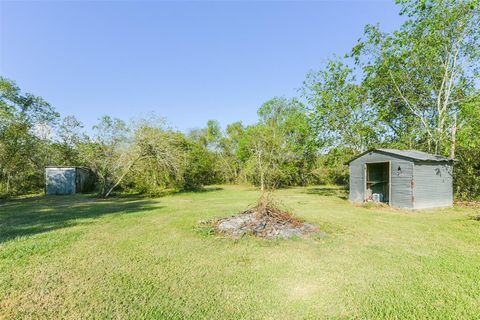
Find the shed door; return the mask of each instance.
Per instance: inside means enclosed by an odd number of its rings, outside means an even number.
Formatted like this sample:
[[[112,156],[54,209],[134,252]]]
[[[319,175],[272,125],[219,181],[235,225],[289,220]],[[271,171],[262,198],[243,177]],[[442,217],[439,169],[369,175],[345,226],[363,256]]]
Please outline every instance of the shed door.
[[[372,200],[378,202],[390,203],[390,162],[377,162],[375,163],[367,163],[365,167],[366,172],[365,177],[365,200]]]

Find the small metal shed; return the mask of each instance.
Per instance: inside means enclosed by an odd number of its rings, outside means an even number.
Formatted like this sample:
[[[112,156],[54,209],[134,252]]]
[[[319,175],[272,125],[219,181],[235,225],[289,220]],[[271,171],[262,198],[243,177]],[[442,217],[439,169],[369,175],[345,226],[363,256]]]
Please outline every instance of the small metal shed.
[[[348,162],[350,174],[350,189],[349,198],[352,202],[361,203],[368,201],[373,201],[386,203],[393,207],[415,209],[442,207],[447,207],[453,205],[453,180],[452,175],[453,159],[414,150],[382,149],[371,149],[355,157]]]
[[[45,169],[45,193],[48,195],[71,194],[92,191],[94,186],[94,179],[93,174],[90,169],[84,167],[72,166],[47,166]]]

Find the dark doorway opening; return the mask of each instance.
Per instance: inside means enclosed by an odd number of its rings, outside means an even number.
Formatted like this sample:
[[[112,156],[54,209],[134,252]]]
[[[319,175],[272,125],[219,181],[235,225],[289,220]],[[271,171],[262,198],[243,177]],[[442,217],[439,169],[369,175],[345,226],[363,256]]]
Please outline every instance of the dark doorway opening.
[[[366,165],[366,191],[365,200],[368,201],[380,202],[385,203],[389,203],[390,192],[390,173],[389,175],[390,163],[388,162],[381,163],[370,163]]]

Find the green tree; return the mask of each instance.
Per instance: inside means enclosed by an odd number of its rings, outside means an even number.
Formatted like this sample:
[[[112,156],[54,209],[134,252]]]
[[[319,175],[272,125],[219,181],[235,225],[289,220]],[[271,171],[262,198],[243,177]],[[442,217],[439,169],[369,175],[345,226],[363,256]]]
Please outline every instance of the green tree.
[[[240,178],[240,172],[242,168],[242,164],[241,157],[242,159],[241,151],[239,148],[241,139],[245,134],[245,128],[241,122],[235,122],[228,125],[224,135],[221,139],[219,144],[220,146],[220,164],[223,180],[223,181],[232,183],[235,182],[239,182]]]
[[[459,117],[461,119],[468,119],[468,121],[463,121],[459,123],[457,139],[456,138],[457,148],[457,160],[454,165],[454,186],[457,197],[461,199],[470,200],[480,199],[480,92],[479,92],[467,102],[462,104]]]
[[[132,154],[131,158],[133,159],[132,166],[134,165],[131,180],[134,180],[134,189],[139,192],[154,195],[158,195],[166,188],[181,188],[184,183],[183,175],[186,165],[185,139],[183,135],[179,133],[146,123],[135,128],[134,137],[130,150]]]
[[[75,116],[71,115],[62,118],[57,129],[57,141],[50,146],[56,154],[56,165],[77,165],[81,164],[81,160],[78,148],[78,145],[87,138],[83,132],[83,125]]]
[[[104,118],[101,124],[101,137],[109,137],[105,140],[102,138],[102,145],[107,146],[108,150],[112,150],[106,158],[110,157],[107,162],[108,166],[103,166],[110,169],[108,188],[105,188],[103,193],[106,198],[115,188],[129,189],[136,192],[151,195],[159,195],[167,189],[188,190],[199,188],[206,184],[214,182],[216,178],[214,168],[214,155],[201,141],[189,139],[182,133],[164,127],[164,122],[155,117],[141,119],[133,123],[128,129],[128,134],[116,143],[111,137],[119,137],[118,129],[123,130],[123,124],[116,125],[112,119]]]
[[[356,79],[353,69],[347,66],[345,62],[339,59],[329,60],[321,71],[308,73],[302,89],[302,94],[307,100],[312,127],[315,131],[318,146],[327,151],[331,148],[341,146],[361,152],[379,143],[382,129],[376,122],[376,110],[370,107],[366,90]]]
[[[378,26],[368,25],[365,30],[365,36],[352,51],[352,55],[361,67],[365,76],[363,84],[369,91],[371,103],[377,111],[380,120],[391,129],[395,139],[405,137],[414,145],[426,144],[424,148],[436,153],[449,153],[453,156],[455,152],[453,143],[461,104],[472,94],[478,74],[480,50],[480,12],[478,1],[424,0],[420,1],[397,1],[401,6],[401,14],[407,18],[399,30],[389,34],[381,32]]]
[[[108,196],[121,178],[128,169],[132,160],[131,152],[129,152],[129,129],[124,121],[108,116],[102,116],[97,124],[93,126],[93,136],[90,141],[85,141],[79,144],[79,152],[84,163],[96,174],[98,181],[98,191],[103,196]]]
[[[48,130],[40,130],[53,127],[58,116],[53,107],[40,97],[28,93],[22,94],[20,89],[13,81],[0,77],[0,194],[6,196],[14,194],[37,191],[43,187],[43,168],[49,159],[50,154],[46,148],[48,147],[47,135],[41,136],[41,132],[48,132]]]
[[[264,103],[258,111],[260,119],[259,123],[247,127],[239,144],[239,154],[244,164],[248,180],[260,186],[262,191],[268,188],[274,188],[287,185],[306,184],[314,164],[316,155],[311,127],[305,113],[303,105],[295,99],[288,99],[276,97]]]
[[[260,186],[261,190],[263,191],[268,188],[273,188],[278,186],[278,182],[281,178],[282,173],[280,170],[280,165],[283,161],[284,154],[281,151],[281,139],[280,135],[276,134],[275,129],[262,124],[258,124],[247,127],[246,134],[248,152],[250,153],[248,159],[245,164],[245,170],[246,170],[251,182]]]

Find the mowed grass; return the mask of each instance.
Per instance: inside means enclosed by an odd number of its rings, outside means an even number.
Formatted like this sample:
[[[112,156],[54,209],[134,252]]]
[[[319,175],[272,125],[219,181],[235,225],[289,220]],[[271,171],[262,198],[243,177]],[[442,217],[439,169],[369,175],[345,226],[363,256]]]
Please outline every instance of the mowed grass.
[[[13,319],[27,318],[76,319],[98,318],[117,319],[328,319],[358,318],[373,319],[471,319],[480,317],[480,222],[471,218],[478,209],[458,207],[415,212],[385,208],[368,208],[356,207],[345,200],[343,192],[335,187],[295,188],[276,191],[276,196],[297,215],[319,226],[325,232],[303,239],[269,241],[250,237],[234,240],[212,235],[209,229],[198,225],[198,221],[232,214],[244,209],[258,198],[259,192],[252,188],[236,186],[220,186],[203,192],[178,194],[155,199],[145,199],[133,197],[98,200],[91,196],[78,195],[16,200],[0,205],[0,318]]]

